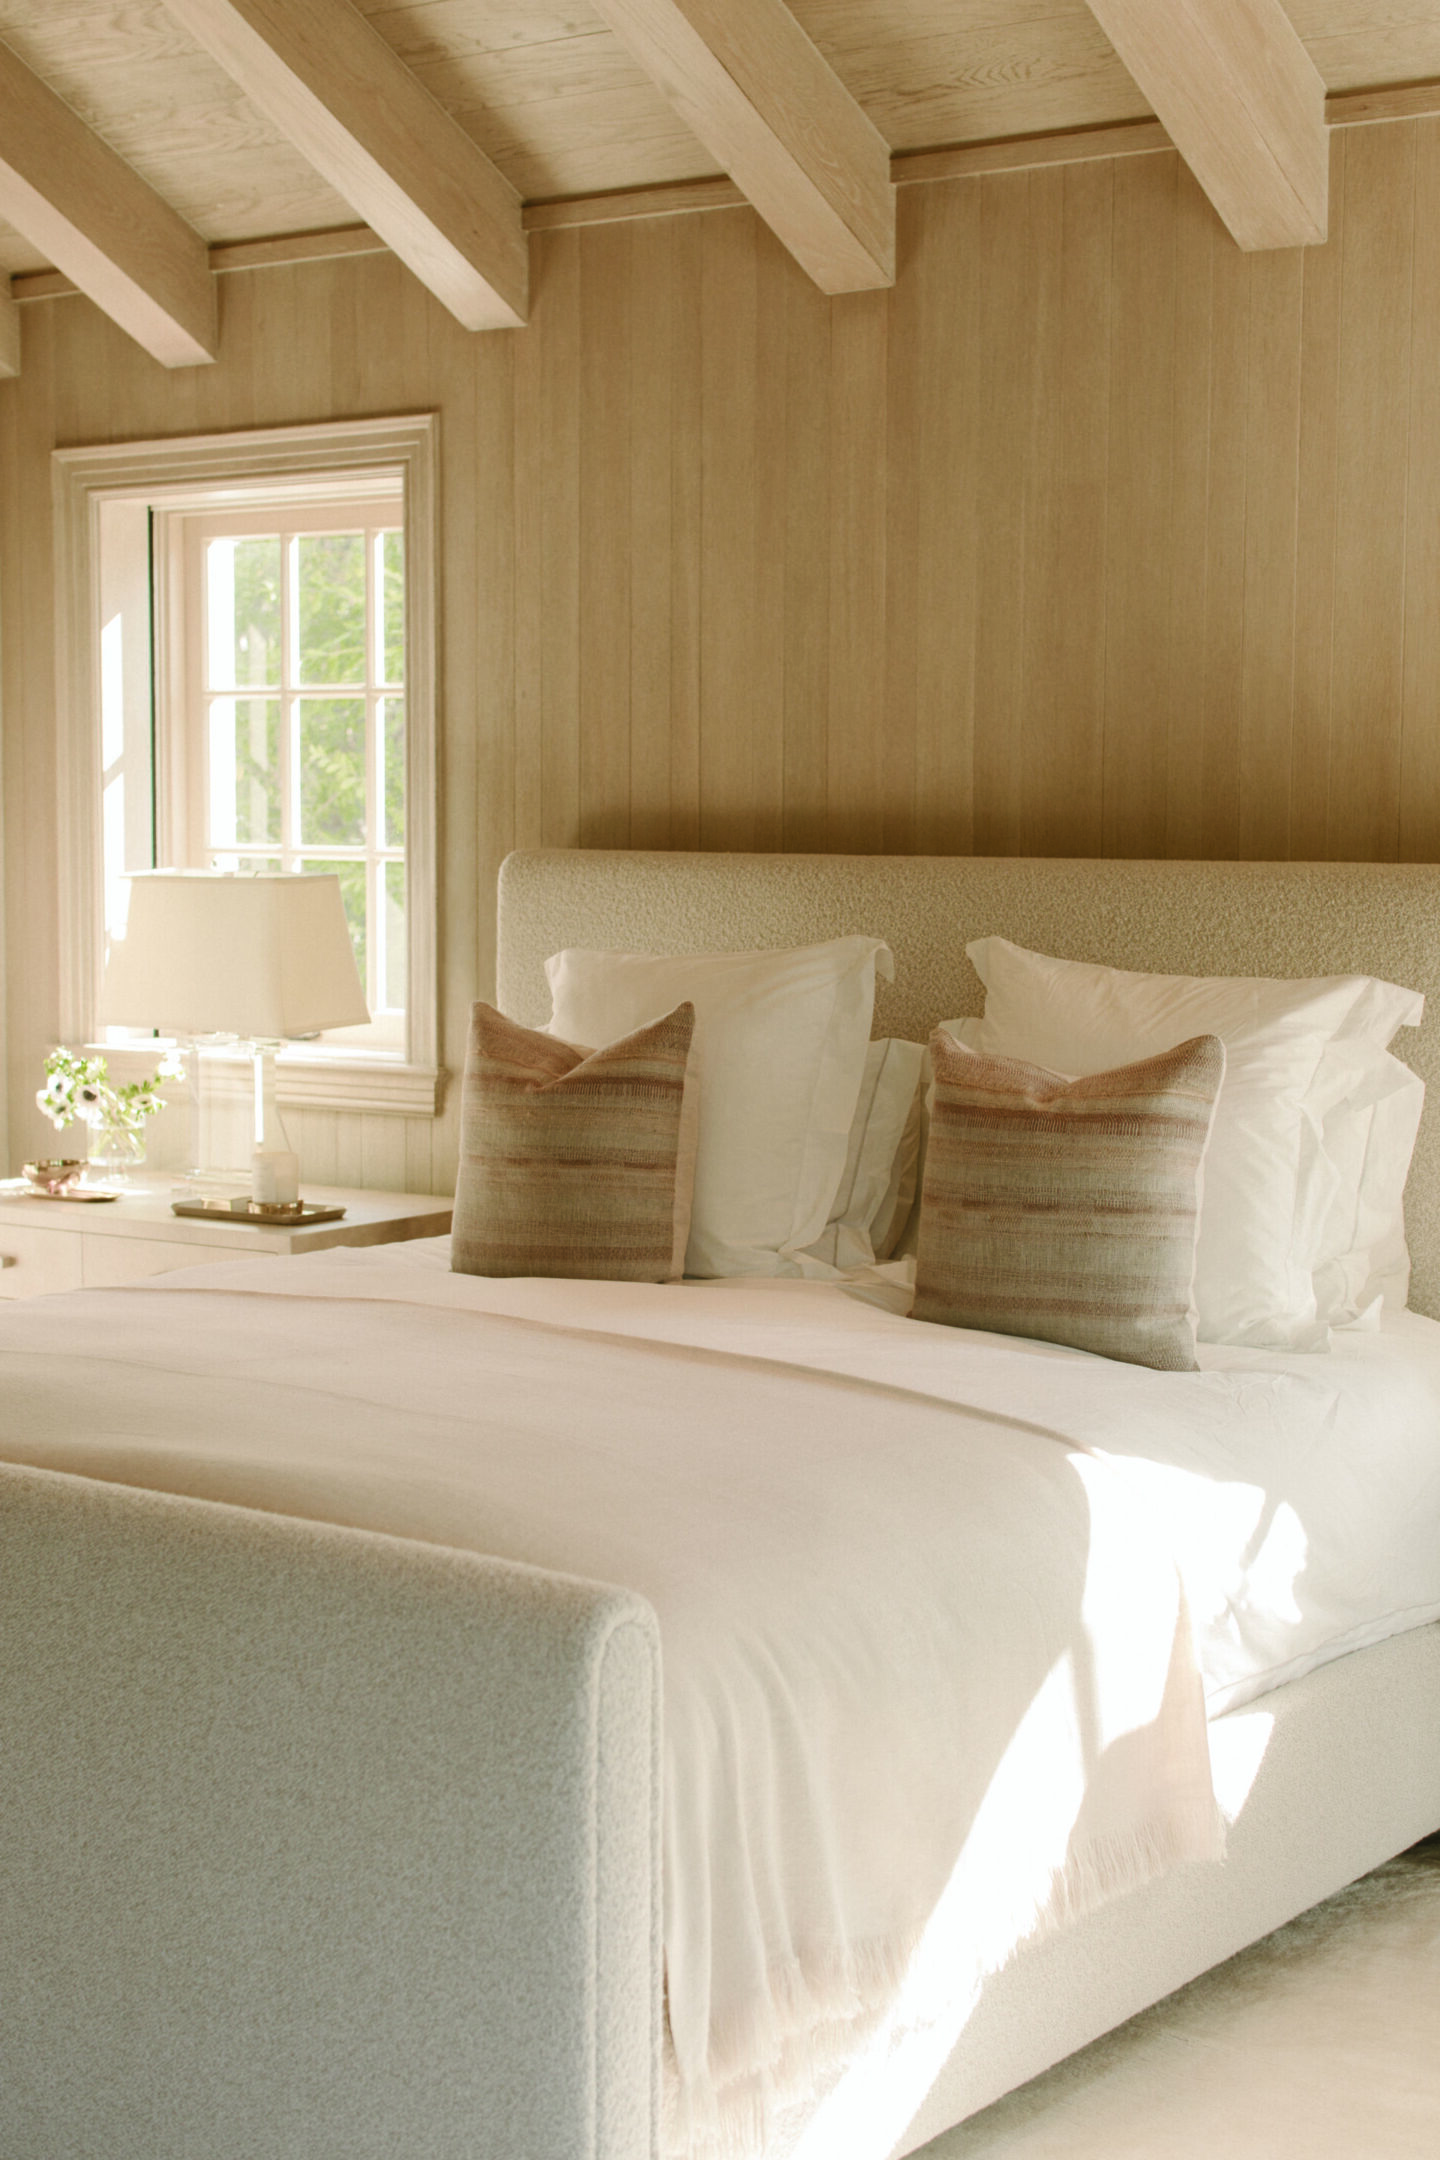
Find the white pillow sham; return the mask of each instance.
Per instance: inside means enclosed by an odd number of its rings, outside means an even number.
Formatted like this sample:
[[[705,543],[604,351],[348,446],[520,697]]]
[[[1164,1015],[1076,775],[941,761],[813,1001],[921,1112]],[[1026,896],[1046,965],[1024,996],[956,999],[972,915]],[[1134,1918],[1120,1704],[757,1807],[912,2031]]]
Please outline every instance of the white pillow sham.
[[[842,1176],[869,1043],[876,972],[893,976],[893,956],[881,939],[855,936],[797,949],[675,956],[567,949],[546,961],[553,1002],[550,1031],[570,1042],[611,1042],[689,999],[697,1014],[690,1058],[699,1082],[700,1125],[687,1275],[799,1275],[803,1252],[824,1234]]]
[[[1404,1227],[1403,1194],[1425,1098],[1424,1082],[1399,1059],[1365,1041],[1339,1041],[1328,1046],[1317,1081],[1328,1097],[1322,1106],[1322,1150],[1335,1179],[1319,1230],[1319,1249],[1314,1275],[1318,1319],[1329,1326],[1378,1325],[1381,1305],[1402,1310],[1408,1298],[1410,1262]]]
[[[1206,1159],[1196,1281],[1200,1339],[1267,1348],[1324,1348],[1327,1326],[1343,1308],[1363,1263],[1350,1257],[1317,1295],[1316,1273],[1343,1259],[1330,1248],[1347,1233],[1342,1171],[1323,1144],[1326,1106],[1339,1111],[1344,1092],[1324,1063],[1333,1044],[1346,1043],[1381,1055],[1398,1025],[1414,1024],[1424,1003],[1415,992],[1363,976],[1292,981],[1147,975],[1033,954],[1000,938],[986,938],[966,946],[987,991],[984,1018],[950,1026],[970,1047],[1020,1058],[1079,1076],[1152,1055],[1200,1033],[1216,1034],[1226,1046],[1227,1070]]]
[[[851,1129],[844,1168],[824,1234],[801,1255],[806,1272],[865,1268],[890,1257],[904,1230],[914,1202],[922,1110],[921,1077],[926,1055],[924,1046],[899,1039],[884,1039],[868,1044],[859,1098]]]

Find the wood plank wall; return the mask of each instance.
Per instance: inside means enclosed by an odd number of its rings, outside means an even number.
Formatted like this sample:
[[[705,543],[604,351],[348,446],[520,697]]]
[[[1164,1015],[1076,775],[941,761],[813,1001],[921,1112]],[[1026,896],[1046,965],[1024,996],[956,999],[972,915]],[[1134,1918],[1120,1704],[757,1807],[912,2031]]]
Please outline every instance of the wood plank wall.
[[[489,987],[495,867],[512,844],[1384,859],[1440,856],[1440,120],[1341,130],[1332,137],[1332,239],[1322,250],[1242,257],[1171,153],[905,189],[895,291],[824,301],[744,209],[536,236],[534,321],[526,332],[467,337],[386,257],[227,276],[220,364],[166,377],[77,298],[27,306],[22,376],[0,387],[0,533],[12,1156],[43,1139],[27,1108],[55,1019],[49,451],[55,445],[435,407],[443,413],[442,962],[446,1062],[459,1067],[466,1003]],[[454,1176],[455,1089],[439,1123],[308,1114],[299,1122],[308,1177],[443,1188]]]

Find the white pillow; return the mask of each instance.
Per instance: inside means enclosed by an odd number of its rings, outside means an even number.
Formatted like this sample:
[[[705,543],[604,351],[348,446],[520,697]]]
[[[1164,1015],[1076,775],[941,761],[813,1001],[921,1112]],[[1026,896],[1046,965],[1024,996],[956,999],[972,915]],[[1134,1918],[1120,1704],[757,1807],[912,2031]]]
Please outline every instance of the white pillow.
[[[610,1042],[690,999],[697,1012],[690,1059],[698,1075],[700,1123],[687,1275],[800,1275],[802,1251],[823,1235],[840,1182],[869,1044],[876,970],[893,976],[893,956],[881,940],[856,936],[793,950],[670,956],[567,949],[546,961],[553,1002],[550,1032],[572,1042]]]
[[[1221,1037],[1228,1063],[1205,1165],[1196,1283],[1200,1339],[1268,1348],[1322,1348],[1339,1293],[1329,1284],[1323,1314],[1314,1277],[1345,1227],[1341,1169],[1324,1150],[1324,1109],[1335,1090],[1325,1072],[1326,1051],[1340,1041],[1382,1050],[1398,1025],[1413,1024],[1422,1003],[1414,992],[1359,975],[1291,981],[1146,975],[1035,955],[996,937],[966,946],[987,991],[984,1019],[951,1027],[969,1045],[1079,1076],[1134,1061],[1204,1032]]]
[[[903,1232],[914,1199],[921,1116],[920,1083],[925,1047],[899,1039],[885,1039],[868,1044],[862,1082],[842,1175],[824,1234],[806,1250],[802,1264],[812,1262],[825,1271],[866,1267],[889,1257]]]
[[[1404,1229],[1403,1194],[1424,1101],[1425,1085],[1401,1060],[1365,1041],[1341,1041],[1328,1046],[1317,1081],[1329,1098],[1323,1105],[1322,1145],[1325,1158],[1335,1173],[1335,1185],[1320,1228],[1320,1249],[1314,1274],[1318,1317],[1329,1326],[1377,1325],[1381,1305],[1403,1309],[1408,1295],[1410,1264]]]

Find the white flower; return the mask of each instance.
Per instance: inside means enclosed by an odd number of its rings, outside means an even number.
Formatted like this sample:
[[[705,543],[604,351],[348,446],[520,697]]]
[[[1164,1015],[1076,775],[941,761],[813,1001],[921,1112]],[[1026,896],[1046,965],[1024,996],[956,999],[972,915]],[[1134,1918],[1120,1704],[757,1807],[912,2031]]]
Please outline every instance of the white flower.
[[[163,1053],[158,1065],[156,1079],[181,1079],[185,1077],[186,1070],[184,1060],[178,1048],[172,1046]]]
[[[62,1073],[55,1073],[48,1078],[46,1086],[36,1093],[36,1104],[58,1131],[63,1130],[75,1114],[73,1080]]]
[[[75,1107],[84,1122],[93,1129],[105,1122],[106,1111],[105,1094],[109,1092],[94,1084],[84,1084],[77,1090]]]

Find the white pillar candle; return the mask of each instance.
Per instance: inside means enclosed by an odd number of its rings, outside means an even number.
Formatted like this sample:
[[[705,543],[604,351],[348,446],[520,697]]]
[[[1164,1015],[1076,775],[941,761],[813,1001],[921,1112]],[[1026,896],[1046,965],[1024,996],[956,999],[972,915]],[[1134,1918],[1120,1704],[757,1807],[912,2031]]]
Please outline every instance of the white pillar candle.
[[[252,1157],[251,1199],[259,1205],[294,1205],[299,1199],[299,1160],[293,1151],[280,1149],[256,1149]]]

